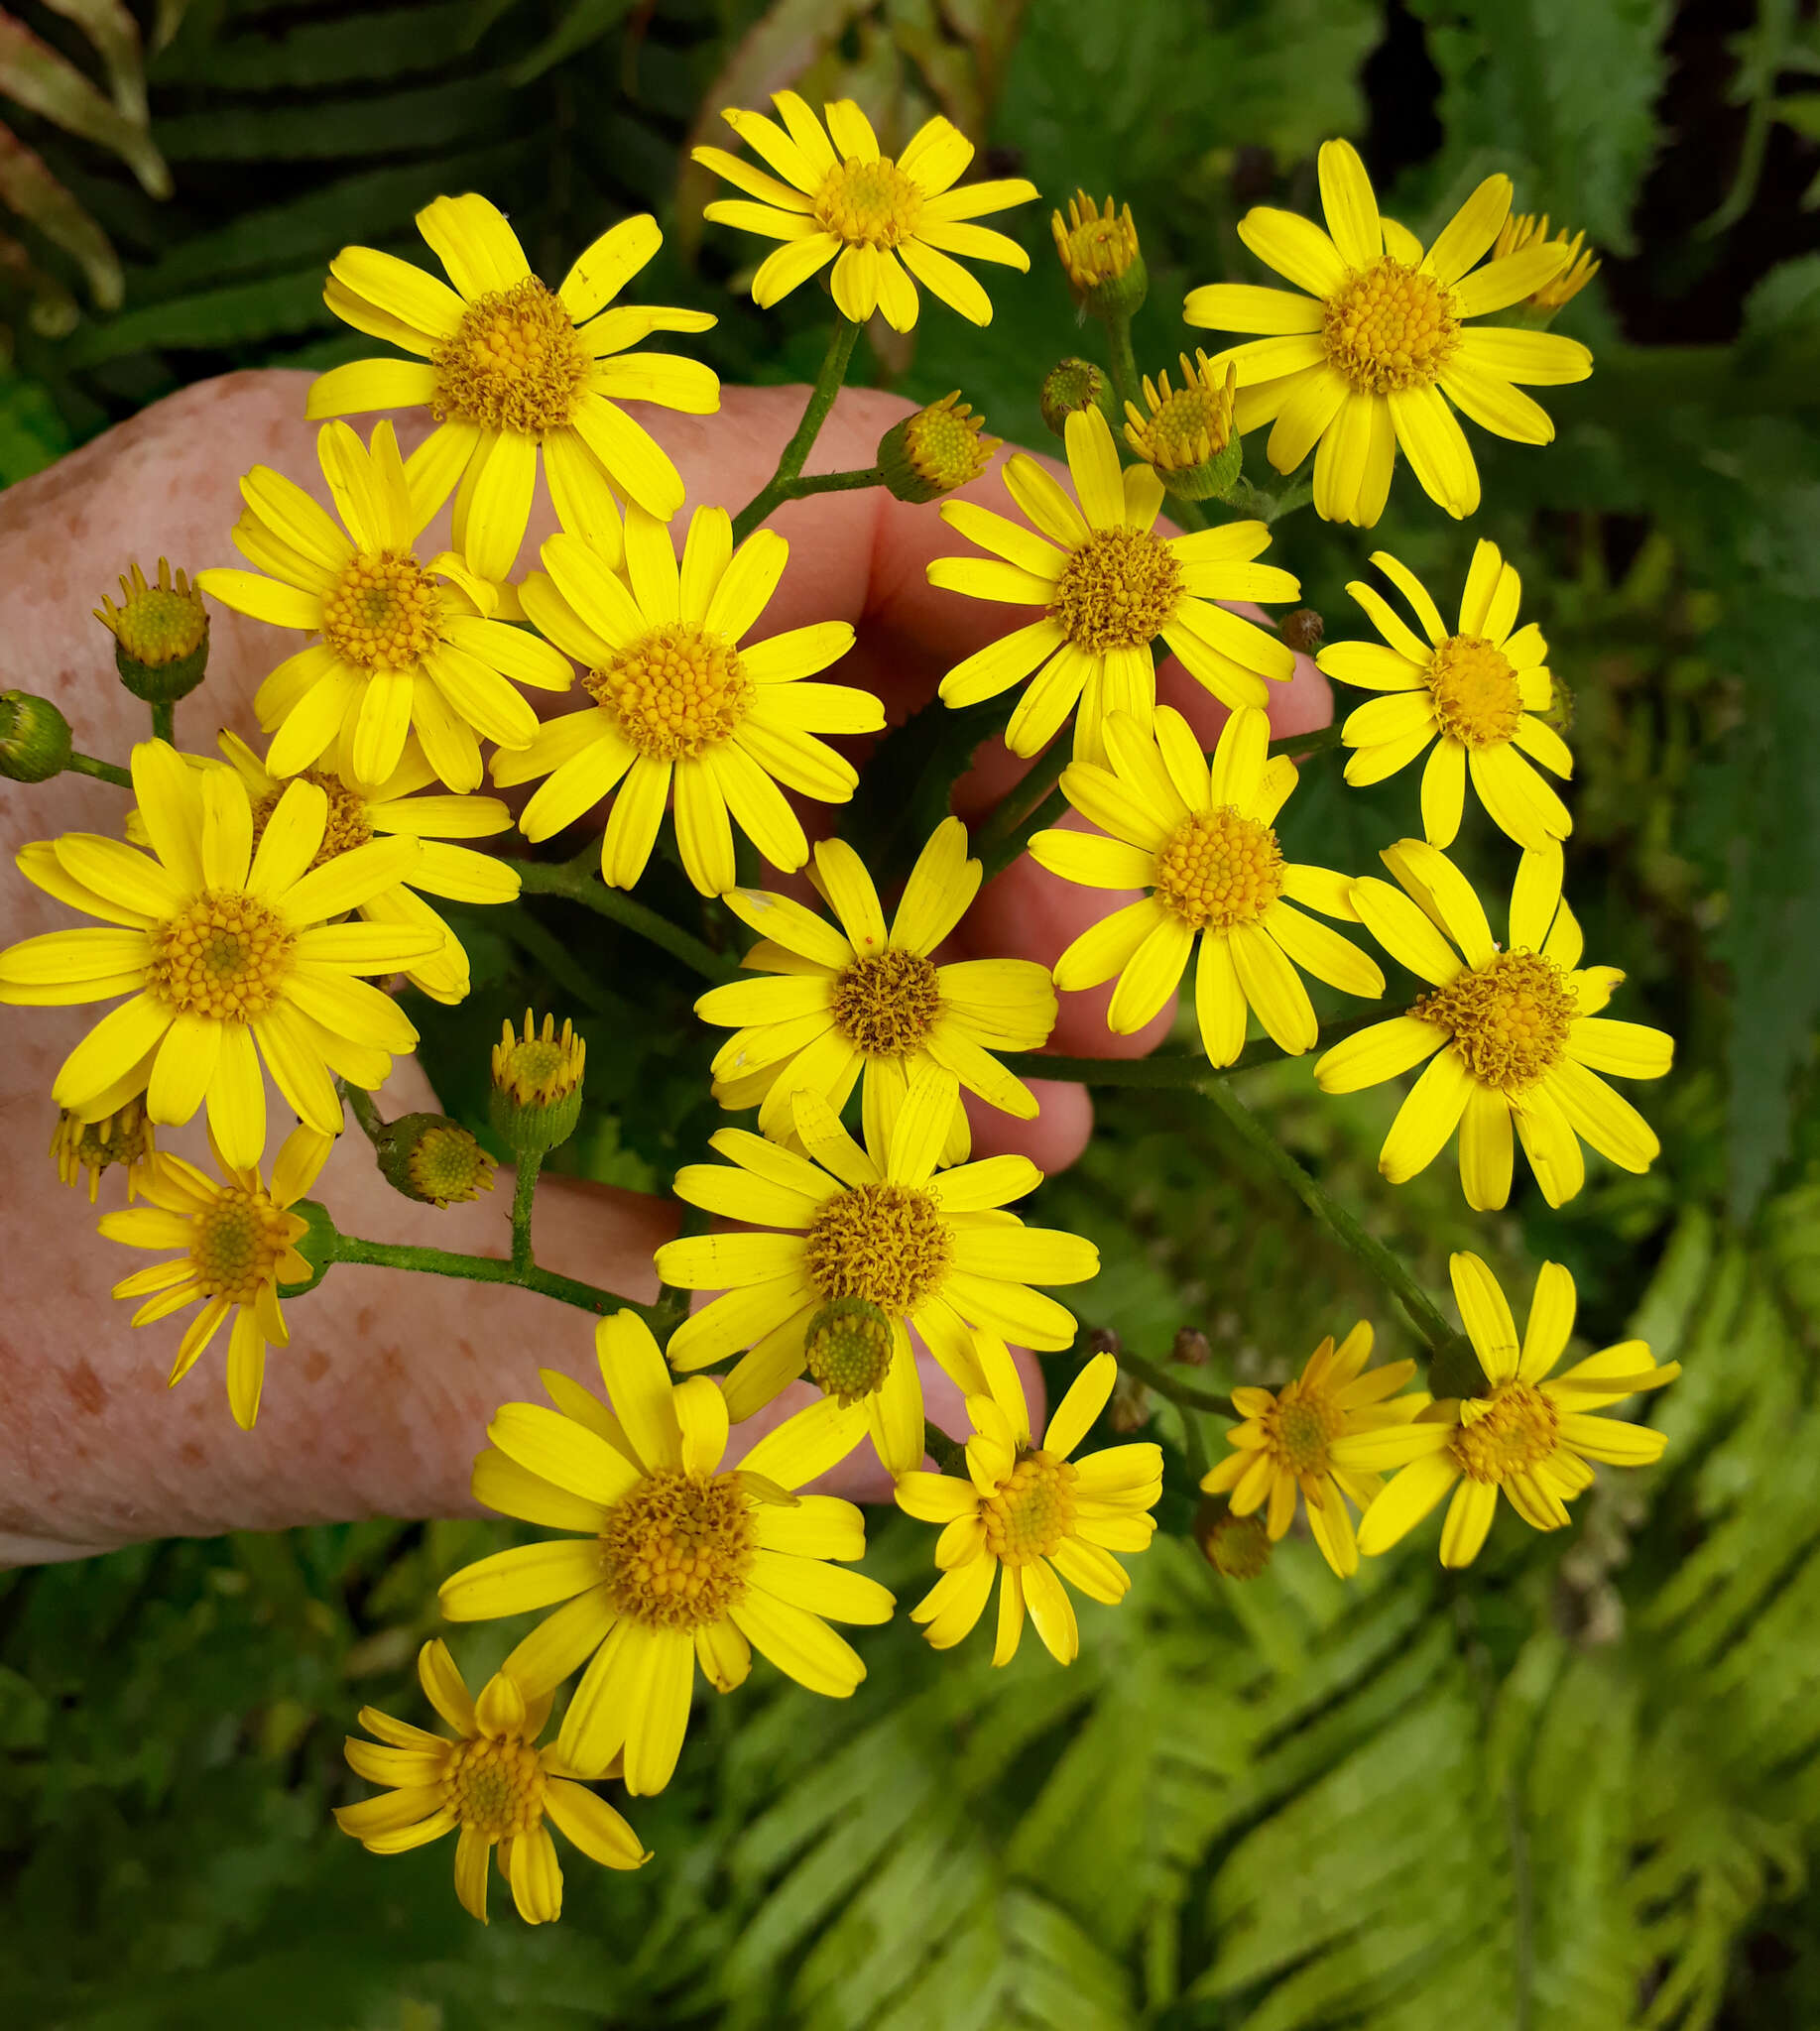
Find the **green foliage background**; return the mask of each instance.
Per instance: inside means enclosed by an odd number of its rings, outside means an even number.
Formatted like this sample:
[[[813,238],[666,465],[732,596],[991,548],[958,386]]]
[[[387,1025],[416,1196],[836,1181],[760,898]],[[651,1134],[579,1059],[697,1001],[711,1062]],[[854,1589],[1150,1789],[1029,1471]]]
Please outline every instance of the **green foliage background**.
[[[325,1808],[356,1793],[338,1746],[358,1703],[418,1713],[410,1666],[444,1573],[510,1537],[492,1525],[381,1523],[157,1546],[0,1580],[0,1989],[6,2022],[39,2031],[466,2031],[466,2026],[1120,2031],[1568,2031],[1820,2023],[1810,1858],[1820,1838],[1819,1131],[1810,1078],[1820,988],[1820,690],[1813,673],[1820,564],[1820,223],[1801,203],[1816,171],[1812,32],[1779,0],[1240,0],[1109,8],[1095,0],[783,0],[762,18],[752,0],[434,0],[390,8],[196,0],[151,72],[155,136],[178,180],[167,207],[56,133],[23,130],[116,239],[129,271],[125,307],[54,345],[21,325],[0,394],[0,478],[14,480],[170,388],[236,364],[323,364],[364,349],[320,310],[322,263],[350,238],[414,253],[410,211],[438,190],[481,186],[508,204],[546,273],[623,210],[671,207],[680,146],[715,78],[762,79],[781,53],[908,126],[929,100],[979,121],[1050,197],[1115,187],[1139,212],[1153,281],[1138,352],[1153,372],[1188,338],[1175,313],[1188,282],[1256,276],[1233,231],[1251,201],[1310,202],[1317,141],[1357,135],[1395,213],[1424,234],[1493,167],[1516,175],[1520,204],[1586,225],[1609,263],[1560,323],[1597,347],[1594,381],[1550,396],[1561,439],[1545,454],[1479,441],[1488,509],[1464,532],[1400,483],[1377,533],[1288,524],[1282,544],[1333,634],[1358,627],[1342,586],[1380,542],[1450,587],[1482,533],[1516,558],[1576,705],[1572,892],[1595,957],[1630,970],[1627,1007],[1682,1039],[1676,1076],[1646,1099],[1666,1152],[1644,1180],[1604,1171],[1560,1214],[1522,1190],[1509,1215],[1473,1221],[1442,1167],[1392,1197],[1373,1168],[1393,1097],[1318,1101],[1304,1065],[1250,1076],[1246,1097],[1441,1288],[1446,1252],[1471,1240],[1519,1278],[1546,1254],[1574,1268],[1592,1345],[1638,1330],[1687,1374],[1656,1407],[1672,1448],[1655,1475],[1603,1482],[1559,1540],[1503,1521],[1469,1577],[1440,1574],[1430,1531],[1343,1588],[1298,1540],[1252,1586],[1220,1583],[1183,1538],[1158,1539],[1122,1611],[1085,1610],[1081,1664],[1061,1674],[1032,1642],[1000,1674],[974,1646],[938,1661],[905,1622],[867,1636],[871,1676],[852,1703],[817,1702],[769,1672],[701,1713],[675,1785],[633,1815],[659,1859],[633,1878],[573,1866],[561,1928],[474,1927],[453,1903],[442,1851],[377,1862],[335,1834]],[[1220,1135],[1171,1096],[1105,1095],[1100,1138],[1041,1208],[1103,1249],[1086,1318],[1156,1361],[1185,1324],[1209,1335],[1213,1383],[1280,1379],[1323,1332],[1372,1316],[1387,1354],[1407,1352],[1379,1295]],[[418,1012],[450,1107],[477,1110],[475,1036],[528,998],[563,997],[606,1040],[571,1163],[593,1175],[660,1188],[710,1126],[688,980],[664,976],[655,1017],[577,970],[554,902],[473,923],[474,1003]],[[934,307],[912,351],[867,369],[920,397],[961,385],[1003,434],[1042,442],[1034,380],[1074,340],[1041,207],[1019,228],[1039,258],[983,335]],[[728,377],[796,379],[820,348],[812,291],[763,321],[725,288],[742,251],[681,219],[651,293],[722,312],[707,349]],[[1289,808],[1294,852],[1357,870],[1415,819],[1413,778],[1343,798],[1322,764]],[[910,1595],[925,1580],[925,1534],[881,1517],[869,1568]],[[508,1636],[458,1631],[463,1663],[486,1669]]]

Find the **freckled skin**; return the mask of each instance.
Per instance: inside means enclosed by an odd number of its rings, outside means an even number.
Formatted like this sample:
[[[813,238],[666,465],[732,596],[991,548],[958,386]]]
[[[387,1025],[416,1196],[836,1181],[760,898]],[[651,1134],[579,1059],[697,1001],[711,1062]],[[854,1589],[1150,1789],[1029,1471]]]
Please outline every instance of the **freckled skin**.
[[[467,1471],[500,1400],[538,1397],[540,1364],[599,1385],[586,1316],[520,1292],[345,1265],[287,1310],[293,1345],[271,1351],[257,1429],[233,1426],[222,1385],[225,1330],[176,1391],[165,1387],[182,1320],[132,1330],[109,1285],[157,1256],[99,1240],[85,1194],[63,1190],[44,1153],[52,1123],[50,1083],[63,1056],[108,1005],[0,1011],[0,1189],[8,1274],[0,1327],[0,1563],[66,1558],[145,1538],[370,1516],[473,1514]],[[198,568],[242,562],[228,540],[241,473],[264,461],[328,503],[303,408],[308,376],[276,371],[233,375],[182,391],[0,497],[0,582],[8,587],[3,682],[49,695],[71,721],[78,750],[122,762],[148,717],[114,680],[110,639],[89,612],[133,559]],[[856,624],[859,643],[837,677],[877,689],[895,722],[929,696],[946,668],[1025,617],[927,588],[925,562],[964,547],[934,512],[865,493],[790,504],[775,520],[793,545],[790,564],[757,636],[837,617]],[[647,1301],[657,1293],[650,1252],[675,1231],[674,1208],[655,1198],[553,1178],[538,1194],[537,1252],[546,1264]],[[679,465],[691,500],[742,504],[762,483],[800,413],[801,390],[729,390],[719,418],[645,417]],[[314,1191],[348,1232],[503,1255],[508,1242],[511,1174],[489,1196],[441,1211],[403,1200],[379,1179],[363,1137],[347,1134]],[[1113,898],[1069,888],[1025,862],[984,891],[954,956],[1016,953],[1048,962]],[[261,677],[304,640],[212,605],[210,677],[177,712],[180,743],[206,753],[218,723],[263,747],[250,702]],[[128,796],[107,784],[68,775],[45,786],[0,783],[0,849],[78,828],[118,835]],[[975,1154],[1022,1147],[1046,1169],[1073,1161],[1090,1134],[1091,1110],[1081,1089],[1037,1082],[1042,1119],[1027,1126],[973,1106]],[[879,437],[910,406],[863,390],[842,397],[813,455],[817,469],[871,464]],[[1126,1054],[1151,1048],[1168,1018],[1134,1037],[1110,1038],[1098,990],[1063,997],[1055,1049]],[[0,942],[87,922],[7,868],[0,870]],[[1273,696],[1279,733],[1326,723],[1330,695],[1309,661],[1298,657],[1297,678]],[[972,821],[1027,769],[992,741],[956,800]],[[1224,715],[1198,685],[1165,664],[1160,687],[1209,746]],[[391,1115],[435,1105],[416,1061],[400,1060],[382,1103]],[[867,1449],[826,1484],[863,1499],[889,1493]],[[924,1361],[930,1415],[964,1429],[953,1385]],[[160,1144],[212,1168],[195,1124],[160,1134]],[[741,1431],[754,1438],[809,1395],[797,1385]],[[992,470],[964,492],[1003,511],[1008,498]],[[420,544],[425,558],[448,543],[446,511]],[[541,488],[529,543],[555,528]],[[100,1212],[124,1201],[118,1173],[103,1178]],[[425,433],[420,418],[398,424],[407,454]],[[810,835],[831,829],[827,814],[807,807]]]

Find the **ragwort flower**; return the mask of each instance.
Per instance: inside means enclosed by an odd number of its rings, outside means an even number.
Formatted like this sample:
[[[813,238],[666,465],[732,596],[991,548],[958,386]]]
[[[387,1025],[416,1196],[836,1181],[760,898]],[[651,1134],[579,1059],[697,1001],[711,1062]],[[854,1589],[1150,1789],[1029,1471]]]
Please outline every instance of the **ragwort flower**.
[[[1399,445],[1427,493],[1456,519],[1475,513],[1481,496],[1477,468],[1454,409],[1500,436],[1536,444],[1552,441],[1553,421],[1514,383],[1556,384],[1580,381],[1592,372],[1588,348],[1558,334],[1468,322],[1521,301],[1568,265],[1568,248],[1540,241],[1477,267],[1508,219],[1514,186],[1502,174],[1484,179],[1426,253],[1411,232],[1381,215],[1367,172],[1350,143],[1330,140],[1319,152],[1319,177],[1328,232],[1295,214],[1258,206],[1239,223],[1240,237],[1257,256],[1308,295],[1229,283],[1194,289],[1183,311],[1191,325],[1270,334],[1217,355],[1212,368],[1238,367],[1237,428],[1244,433],[1274,419],[1267,455],[1278,472],[1289,473],[1315,449],[1314,502],[1322,518],[1371,527],[1383,512]]]

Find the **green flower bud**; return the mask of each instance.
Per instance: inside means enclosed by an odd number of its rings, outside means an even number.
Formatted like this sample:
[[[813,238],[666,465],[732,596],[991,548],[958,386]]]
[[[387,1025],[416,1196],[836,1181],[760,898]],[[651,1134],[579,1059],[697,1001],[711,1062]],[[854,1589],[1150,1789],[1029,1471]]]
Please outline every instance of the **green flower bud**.
[[[475,1200],[480,1192],[493,1190],[496,1163],[467,1129],[443,1115],[415,1112],[384,1126],[375,1140],[376,1155],[382,1174],[403,1196],[440,1208]]]
[[[1225,1578],[1246,1582],[1260,1577],[1269,1566],[1274,1547],[1262,1514],[1235,1515],[1223,1500],[1204,1496],[1197,1509],[1192,1534],[1208,1563]]]
[[[288,1209],[291,1215],[305,1222],[305,1231],[291,1244],[310,1266],[311,1273],[306,1280],[277,1286],[278,1297],[288,1300],[306,1294],[319,1284],[336,1258],[335,1250],[339,1235],[325,1207],[311,1199],[302,1199]]]
[[[960,403],[958,390],[902,419],[887,432],[879,444],[878,460],[887,489],[899,500],[913,503],[929,502],[970,482],[982,473],[1003,440],[981,435],[983,419],[966,403]]]
[[[47,699],[17,690],[0,693],[0,777],[28,783],[44,781],[61,773],[67,766],[71,752],[70,728],[61,711]]]
[[[1121,421],[1117,400],[1109,376],[1098,365],[1081,358],[1067,358],[1052,368],[1044,379],[1039,396],[1039,407],[1045,423],[1057,437],[1064,437],[1066,420],[1070,415],[1097,408],[1115,429]]]
[[[522,1038],[506,1023],[500,1043],[492,1048],[490,1118],[493,1128],[519,1156],[542,1155],[565,1141],[574,1131],[581,1110],[585,1044],[565,1017],[559,1036],[552,1016],[546,1016],[540,1032],[528,1009]]]
[[[1060,211],[1052,213],[1052,231],[1057,253],[1075,299],[1087,311],[1100,317],[1129,316],[1143,304],[1148,291],[1148,277],[1130,207],[1117,211],[1110,195],[1100,210],[1083,189],[1070,202],[1066,221]]]
[[[104,594],[102,607],[93,612],[116,638],[116,667],[127,690],[148,703],[170,703],[183,697],[203,680],[208,657],[209,623],[200,592],[189,584],[182,569],[173,575],[167,559],[160,558],[156,584],[149,583],[137,561],[120,580],[122,604],[119,608]]]
[[[1197,350],[1194,363],[1180,354],[1181,386],[1172,390],[1166,370],[1153,382],[1147,375],[1142,386],[1150,414],[1126,405],[1125,437],[1139,457],[1151,465],[1167,490],[1183,499],[1224,498],[1239,475],[1243,450],[1233,427],[1237,370],[1230,363],[1223,378],[1210,375],[1206,353]]]
[[[888,1374],[895,1346],[893,1322],[881,1308],[860,1297],[840,1297],[830,1300],[810,1320],[804,1336],[805,1367],[811,1379],[843,1405],[858,1401],[881,1387]]]

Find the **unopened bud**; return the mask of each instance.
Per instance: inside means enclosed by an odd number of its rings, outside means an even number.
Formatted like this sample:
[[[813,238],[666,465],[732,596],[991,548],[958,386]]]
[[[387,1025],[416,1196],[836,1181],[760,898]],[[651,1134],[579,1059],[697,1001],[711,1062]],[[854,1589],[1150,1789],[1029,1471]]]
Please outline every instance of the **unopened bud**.
[[[886,487],[896,499],[912,503],[928,502],[969,483],[983,472],[1003,440],[982,435],[983,418],[961,402],[958,390],[904,418],[887,432],[879,444],[878,459]]]
[[[496,1132],[518,1155],[542,1155],[566,1140],[575,1129],[581,1109],[585,1045],[566,1017],[558,1036],[552,1016],[546,1015],[539,1031],[528,1009],[522,1038],[506,1022],[500,1043],[492,1048],[490,1118]]]
[[[139,1102],[130,1102],[103,1119],[85,1124],[69,1111],[61,1110],[49,1148],[62,1183],[72,1187],[85,1172],[90,1205],[97,1203],[100,1174],[114,1166],[125,1167],[129,1203],[149,1176],[156,1153],[153,1130]]]
[[[1166,370],[1153,381],[1147,375],[1142,383],[1149,414],[1127,403],[1123,430],[1129,444],[1154,471],[1166,489],[1182,499],[1224,498],[1239,475],[1243,450],[1233,426],[1236,396],[1236,367],[1229,363],[1222,377],[1212,374],[1205,351],[1197,351],[1194,361],[1179,354],[1181,386],[1172,389]]]
[[[1169,1358],[1173,1364],[1191,1367],[1204,1367],[1211,1359],[1211,1348],[1206,1333],[1184,1325],[1175,1334]]]
[[[1096,316],[1130,316],[1144,302],[1148,290],[1148,278],[1130,205],[1117,210],[1110,195],[1101,209],[1082,189],[1070,201],[1066,219],[1059,210],[1051,214],[1052,233],[1060,262],[1076,301]]]
[[[1552,685],[1549,704],[1540,716],[1556,731],[1564,736],[1571,732],[1575,721],[1576,699],[1572,687],[1556,672],[1551,671]]]
[[[415,1113],[384,1125],[374,1141],[379,1170],[396,1189],[409,1198],[441,1208],[474,1200],[480,1192],[493,1190],[496,1163],[467,1129],[440,1114]]]
[[[1044,421],[1057,437],[1064,437],[1068,416],[1096,408],[1115,429],[1121,420],[1117,399],[1108,374],[1096,364],[1077,357],[1062,360],[1046,375],[1039,394],[1039,406]]]
[[[53,778],[67,767],[71,752],[71,735],[67,721],[53,703],[34,694],[16,690],[0,693],[0,777],[31,784]]]
[[[1117,1360],[1123,1356],[1122,1340],[1114,1329],[1103,1327],[1096,1327],[1088,1330],[1084,1337],[1084,1345],[1089,1355],[1110,1354]]]
[[[1208,1563],[1225,1578],[1246,1582],[1260,1577],[1269,1567],[1274,1547],[1263,1516],[1257,1513],[1241,1516],[1234,1513],[1223,1500],[1205,1496],[1197,1507],[1192,1534]]]
[[[168,703],[182,698],[202,680],[206,668],[209,641],[208,620],[200,592],[189,584],[182,569],[173,574],[167,559],[159,559],[157,583],[149,583],[137,561],[120,580],[122,603],[118,608],[106,595],[95,616],[116,638],[116,665],[125,688],[148,703]]]
[[[291,1245],[309,1266],[310,1273],[306,1279],[277,1286],[279,1297],[288,1300],[303,1295],[319,1284],[336,1258],[337,1230],[325,1207],[313,1200],[303,1199],[288,1208],[292,1215],[306,1222],[304,1232]]]
[[[1282,617],[1278,625],[1281,639],[1292,651],[1313,655],[1321,647],[1324,640],[1324,619],[1316,610],[1304,607],[1295,609]]]
[[[1130,1434],[1144,1429],[1153,1415],[1150,1392],[1144,1383],[1123,1370],[1119,1373],[1107,1409],[1107,1422],[1113,1430],[1123,1434]]]
[[[864,1399],[884,1385],[896,1345],[893,1323],[883,1309],[863,1298],[852,1296],[832,1299],[811,1317],[804,1335],[805,1368],[810,1378],[843,1406]]]
[[[1570,237],[1564,228],[1554,236],[1554,243],[1567,249],[1567,258],[1560,270],[1517,306],[1529,314],[1526,322],[1545,325],[1555,313],[1581,292],[1600,270],[1599,258],[1584,251],[1585,235],[1583,231]],[[1493,249],[1493,260],[1510,256],[1530,245],[1549,242],[1549,217],[1515,213],[1508,216]]]

